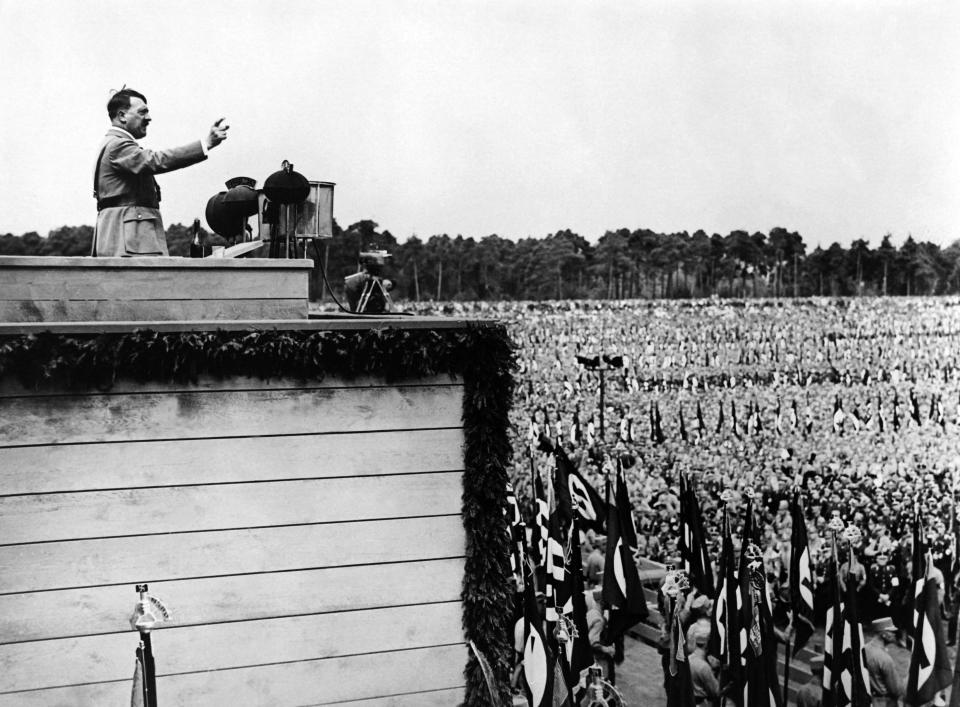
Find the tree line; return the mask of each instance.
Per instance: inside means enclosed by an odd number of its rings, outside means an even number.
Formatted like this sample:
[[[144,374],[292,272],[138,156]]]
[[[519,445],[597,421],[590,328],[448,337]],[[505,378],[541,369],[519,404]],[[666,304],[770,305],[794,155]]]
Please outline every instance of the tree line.
[[[307,252],[317,265],[311,279],[311,298],[323,299],[322,269],[338,297],[342,294],[343,277],[358,271],[358,253],[373,246],[392,253],[385,275],[394,282],[393,298],[419,301],[672,298],[719,297],[778,297],[960,294],[960,239],[945,248],[931,242],[920,242],[909,236],[897,246],[887,233],[875,249],[861,237],[845,248],[838,243],[810,250],[800,234],[778,226],[767,233],[736,230],[725,235],[697,232],[658,233],[648,229],[607,230],[595,244],[566,228],[541,238],[529,237],[514,241],[495,234],[477,240],[472,237],[433,235],[424,240],[415,235],[402,243],[372,220],[362,220],[344,229],[334,222],[334,236]],[[36,232],[0,235],[0,255],[89,255],[93,228],[63,226],[42,237]],[[165,230],[171,255],[188,256],[193,228],[176,223]],[[201,231],[208,244],[223,244],[221,237]]]

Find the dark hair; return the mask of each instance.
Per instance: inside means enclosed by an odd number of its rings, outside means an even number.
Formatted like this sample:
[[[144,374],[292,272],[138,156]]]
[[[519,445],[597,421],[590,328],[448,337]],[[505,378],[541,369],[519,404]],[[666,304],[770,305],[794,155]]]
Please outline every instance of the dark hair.
[[[108,117],[113,120],[120,111],[130,108],[130,97],[136,97],[145,103],[148,101],[144,95],[133,89],[125,87],[113,94],[107,104]]]

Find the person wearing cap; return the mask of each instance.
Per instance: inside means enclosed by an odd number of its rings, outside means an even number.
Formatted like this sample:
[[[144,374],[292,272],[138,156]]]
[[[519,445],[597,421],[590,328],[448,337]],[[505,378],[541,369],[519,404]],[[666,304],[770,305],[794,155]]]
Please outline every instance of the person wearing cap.
[[[706,652],[710,637],[711,631],[709,620],[704,618],[696,621],[689,626],[686,636],[688,654],[688,662],[693,688],[694,699],[697,705],[716,705],[720,696],[720,685],[714,669],[708,661]]]
[[[98,215],[92,243],[92,255],[125,257],[140,256],[167,256],[168,252],[163,224],[159,213],[160,191],[154,175],[183,168],[205,160],[208,151],[226,139],[227,126],[222,118],[215,123],[204,138],[177,148],[156,151],[144,148],[136,141],[145,138],[151,119],[146,97],[137,91],[125,87],[112,95],[107,104],[107,112],[111,125],[104,138],[94,172],[94,196],[97,201]]]
[[[890,617],[881,617],[869,624],[873,637],[864,647],[864,664],[869,674],[873,707],[897,707],[898,702],[905,692],[905,682],[899,677],[894,660],[888,651],[888,646],[895,643],[896,627]]]
[[[809,662],[809,666],[812,676],[808,681],[797,690],[796,699],[797,707],[822,707],[822,681],[824,660],[822,655],[814,655]]]
[[[613,683],[615,679],[614,657],[616,653],[615,645],[604,642],[604,637],[606,622],[603,615],[604,607],[602,596],[602,587],[597,587],[592,593],[593,602],[587,613],[586,618],[588,629],[589,640],[595,660],[601,667],[604,677],[608,679]]]
[[[876,602],[875,607],[876,616],[881,617],[885,616],[892,617],[894,611],[894,607],[899,606],[901,594],[900,578],[896,569],[890,562],[890,547],[886,544],[881,544],[875,559],[875,565],[869,577],[869,586]]]

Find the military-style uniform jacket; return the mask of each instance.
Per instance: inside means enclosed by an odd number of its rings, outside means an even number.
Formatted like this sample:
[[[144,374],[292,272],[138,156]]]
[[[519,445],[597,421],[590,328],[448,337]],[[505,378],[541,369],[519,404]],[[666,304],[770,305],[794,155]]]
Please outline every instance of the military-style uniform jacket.
[[[891,564],[885,564],[887,565],[874,567],[869,576],[869,584],[871,588],[877,595],[879,604],[888,608],[899,603],[901,592],[900,581],[898,573],[895,567]]]
[[[179,169],[204,160],[206,156],[200,140],[185,146],[168,150],[155,151],[143,148],[124,130],[113,127],[106,133],[99,162],[95,186],[98,203],[98,215],[93,244],[93,256],[125,256],[168,255],[163,224],[159,210],[160,193],[154,175]]]

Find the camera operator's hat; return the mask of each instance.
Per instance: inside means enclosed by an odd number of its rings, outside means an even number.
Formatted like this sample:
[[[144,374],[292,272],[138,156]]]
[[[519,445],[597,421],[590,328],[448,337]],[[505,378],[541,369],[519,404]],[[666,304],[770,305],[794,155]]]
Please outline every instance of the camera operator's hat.
[[[896,628],[891,617],[881,617],[871,622],[871,628],[875,633],[889,632],[893,633],[896,632]]]

